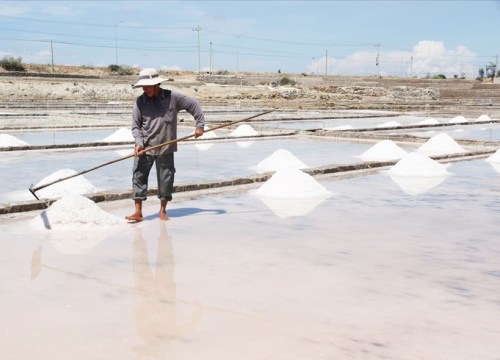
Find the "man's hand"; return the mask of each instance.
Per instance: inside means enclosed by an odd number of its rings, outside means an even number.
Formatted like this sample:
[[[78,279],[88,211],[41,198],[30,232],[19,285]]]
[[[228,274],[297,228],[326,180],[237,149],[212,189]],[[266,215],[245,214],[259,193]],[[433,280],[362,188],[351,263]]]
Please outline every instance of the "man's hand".
[[[140,153],[143,149],[144,151],[144,147],[140,146],[141,145],[136,145],[134,150],[135,152],[135,156],[141,156],[145,153]]]
[[[204,130],[202,129],[197,128],[196,130],[195,128],[195,138],[197,138],[203,135],[204,134]]]

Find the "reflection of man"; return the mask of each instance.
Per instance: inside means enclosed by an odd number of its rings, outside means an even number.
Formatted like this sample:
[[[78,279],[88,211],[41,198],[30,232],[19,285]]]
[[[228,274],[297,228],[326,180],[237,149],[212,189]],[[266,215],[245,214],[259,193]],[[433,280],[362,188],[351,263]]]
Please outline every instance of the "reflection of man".
[[[133,245],[133,269],[135,281],[135,322],[137,331],[144,344],[136,349],[142,357],[155,358],[159,356],[160,346],[168,343],[173,340],[186,336],[192,333],[200,319],[201,309],[199,305],[195,304],[193,317],[188,323],[178,324],[176,318],[176,286],[174,282],[174,263],[172,243],[167,231],[165,222],[160,222],[160,232],[155,270],[149,266],[147,245],[142,236],[142,231],[140,227],[136,227],[136,236]]]

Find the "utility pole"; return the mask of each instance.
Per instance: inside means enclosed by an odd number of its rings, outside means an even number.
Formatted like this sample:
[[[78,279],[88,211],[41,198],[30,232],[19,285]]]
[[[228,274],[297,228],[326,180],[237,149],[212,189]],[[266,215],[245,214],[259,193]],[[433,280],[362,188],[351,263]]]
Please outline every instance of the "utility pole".
[[[125,22],[123,21],[119,21],[115,26],[115,65],[118,65],[118,27],[120,23]]]
[[[212,74],[212,70],[213,72],[212,67],[212,42],[210,42],[210,48],[209,65],[209,72],[211,76]]]
[[[197,27],[192,29],[193,31],[197,31],[197,36],[198,42],[197,40],[198,46],[198,73],[201,73],[201,65],[200,48],[200,31],[201,29],[198,24]]]
[[[325,75],[328,75],[328,50],[326,50],[325,63]]]
[[[379,50],[380,44],[375,44],[375,45],[377,48],[376,64],[377,70],[377,77],[380,78],[379,65]]]
[[[54,65],[53,50],[53,42],[51,39],[51,59],[52,69],[52,73],[54,73]]]

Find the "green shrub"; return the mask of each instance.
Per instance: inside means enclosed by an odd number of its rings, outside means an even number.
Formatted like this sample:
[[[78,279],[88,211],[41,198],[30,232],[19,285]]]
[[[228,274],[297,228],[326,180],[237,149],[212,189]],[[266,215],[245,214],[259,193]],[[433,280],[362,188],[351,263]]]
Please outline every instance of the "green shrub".
[[[109,65],[108,68],[111,72],[117,73],[119,75],[133,75],[134,73],[134,71],[132,67],[128,66],[123,66],[112,64],[113,65]]]
[[[439,74],[437,75],[436,75],[432,78],[437,79],[446,79],[446,76],[443,74]]]
[[[21,57],[15,58],[11,56],[4,56],[0,62],[0,67],[8,71],[25,71],[25,68],[22,62],[22,58]]]
[[[282,85],[290,85],[292,86],[296,84],[296,82],[295,81],[288,78],[288,77],[284,77],[280,80],[279,84]]]

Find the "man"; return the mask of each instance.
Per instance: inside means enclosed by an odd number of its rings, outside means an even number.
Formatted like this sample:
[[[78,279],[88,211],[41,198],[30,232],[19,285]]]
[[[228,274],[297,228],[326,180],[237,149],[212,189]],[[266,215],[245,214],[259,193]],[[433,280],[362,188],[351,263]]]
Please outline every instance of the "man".
[[[147,152],[140,152],[146,148],[167,142],[177,138],[177,115],[179,111],[185,110],[193,116],[196,122],[195,129],[195,137],[203,136],[205,119],[203,112],[198,102],[194,99],[174,91],[162,89],[159,84],[167,80],[160,77],[156,69],[148,68],[140,72],[138,81],[132,88],[142,87],[143,94],[136,99],[133,109],[132,118],[132,131],[135,141],[135,153],[133,169],[133,192],[132,197],[135,203],[135,212],[125,218],[130,221],[137,222],[143,221],[142,202],[147,199],[148,181],[149,174],[153,164],[156,164],[158,191],[158,196],[160,200],[160,207],[159,216],[161,220],[168,220],[166,213],[167,202],[172,200],[172,195],[175,169],[174,164],[174,153],[177,149],[177,143],[169,144]]]

